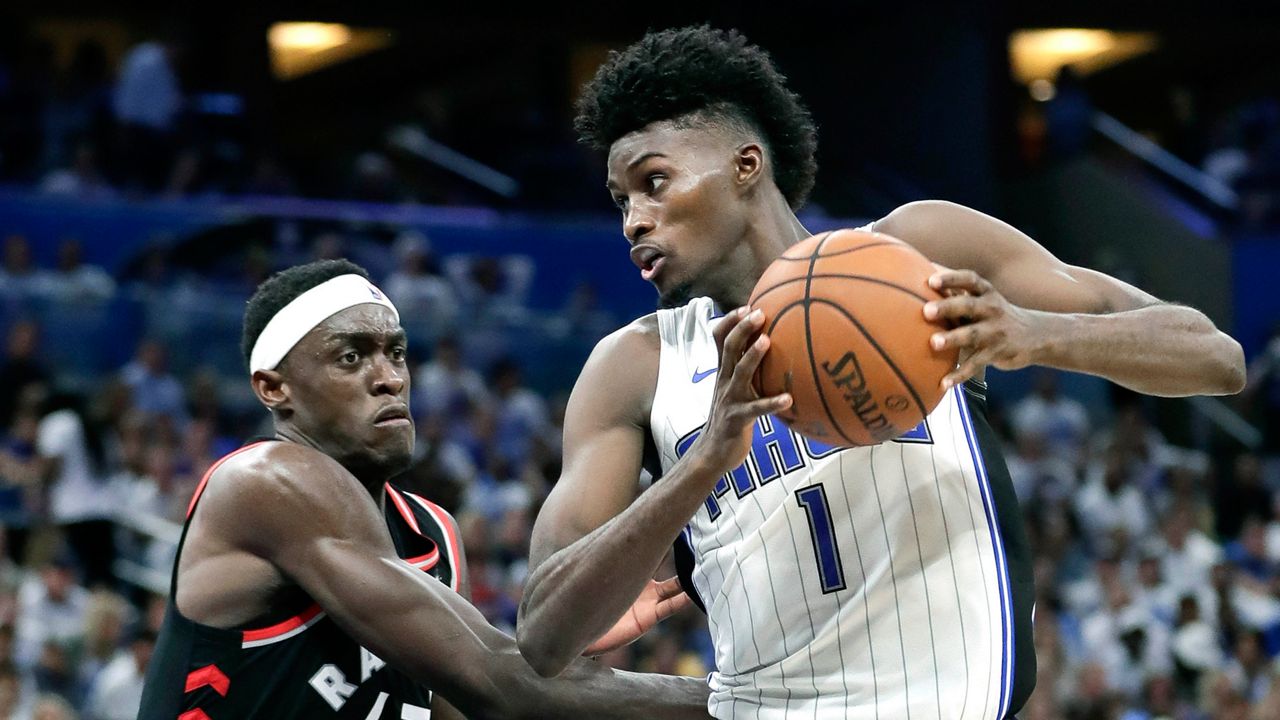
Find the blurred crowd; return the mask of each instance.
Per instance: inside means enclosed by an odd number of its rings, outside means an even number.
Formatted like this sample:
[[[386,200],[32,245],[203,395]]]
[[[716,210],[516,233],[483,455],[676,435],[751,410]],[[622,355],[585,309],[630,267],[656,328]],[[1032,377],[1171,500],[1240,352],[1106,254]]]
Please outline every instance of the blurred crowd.
[[[997,407],[996,421],[1034,546],[1038,599],[1035,621],[1039,687],[1022,716],[1032,720],[1269,720],[1280,716],[1280,438],[1280,335],[1251,365],[1250,384],[1238,408],[1264,430],[1265,444],[1253,452],[1234,447],[1210,453],[1176,447],[1163,439],[1142,399],[1118,393],[1112,407],[1087,407],[1060,392],[1053,373],[1037,374],[1034,393]],[[178,531],[194,486],[211,462],[251,437],[271,432],[263,410],[234,400],[225,388],[244,385],[243,376],[221,377],[200,366],[172,366],[173,345],[144,336],[126,361],[85,379],[58,361],[41,322],[23,310],[53,295],[83,306],[129,287],[130,280],[75,261],[69,245],[57,268],[23,267],[15,240],[0,271],[6,341],[0,364],[0,545],[0,718],[132,718],[163,605]],[[435,500],[458,516],[470,566],[475,603],[492,623],[511,632],[524,583],[531,521],[559,474],[566,385],[533,388],[510,355],[488,360],[453,324],[415,344],[413,405],[418,437],[415,460],[400,483]],[[474,273],[452,278],[428,255],[410,261],[426,240],[412,235],[383,250],[388,273],[374,273],[407,318],[436,306],[453,307],[456,316],[520,315],[519,296],[486,297]],[[618,667],[701,676],[714,665],[703,618],[689,611],[606,659]],[[241,307],[250,282],[244,288],[216,285]],[[288,259],[269,256],[257,259],[263,275]],[[312,253],[331,252],[333,239],[315,240]]]

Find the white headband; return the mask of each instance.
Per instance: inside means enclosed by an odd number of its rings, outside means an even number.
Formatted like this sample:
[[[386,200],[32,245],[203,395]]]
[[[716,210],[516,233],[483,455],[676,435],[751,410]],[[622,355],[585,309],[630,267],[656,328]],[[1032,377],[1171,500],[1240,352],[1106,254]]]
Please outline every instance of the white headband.
[[[383,305],[392,311],[399,322],[398,311],[386,296],[367,279],[354,273],[333,278],[304,292],[285,306],[271,318],[255,342],[250,358],[250,372],[275,369],[291,349],[310,331],[332,315],[352,306],[369,303]]]

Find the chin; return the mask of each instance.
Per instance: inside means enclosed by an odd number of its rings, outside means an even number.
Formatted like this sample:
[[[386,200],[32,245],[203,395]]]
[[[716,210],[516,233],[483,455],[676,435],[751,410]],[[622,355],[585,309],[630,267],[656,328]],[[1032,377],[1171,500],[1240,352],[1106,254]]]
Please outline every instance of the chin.
[[[697,293],[691,283],[679,283],[665,291],[660,291],[659,300],[658,305],[659,309],[670,309],[679,307],[685,305],[695,297],[697,297]]]

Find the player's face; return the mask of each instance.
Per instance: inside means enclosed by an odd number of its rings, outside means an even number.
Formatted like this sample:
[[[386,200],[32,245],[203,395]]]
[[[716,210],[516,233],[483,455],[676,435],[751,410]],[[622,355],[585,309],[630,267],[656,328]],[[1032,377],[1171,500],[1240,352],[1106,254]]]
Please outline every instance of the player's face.
[[[736,180],[735,146],[731,138],[713,128],[679,128],[661,121],[618,139],[609,150],[607,186],[623,216],[623,231],[631,246],[631,258],[640,270],[642,278],[654,285],[665,304],[674,305],[701,294],[716,297],[740,274],[739,256],[747,249],[740,241],[747,229],[745,201]]]
[[[357,474],[366,472],[387,477],[408,467],[414,445],[414,425],[409,409],[410,379],[406,361],[406,336],[392,312],[382,305],[366,304],[344,309],[316,327],[290,351],[283,370],[292,410],[291,424],[324,451]]]

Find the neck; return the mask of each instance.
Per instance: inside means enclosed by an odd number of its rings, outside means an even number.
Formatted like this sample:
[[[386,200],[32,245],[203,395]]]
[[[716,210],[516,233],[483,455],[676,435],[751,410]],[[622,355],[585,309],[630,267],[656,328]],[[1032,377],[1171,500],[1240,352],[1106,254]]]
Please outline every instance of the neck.
[[[346,457],[325,447],[316,439],[296,426],[277,421],[276,436],[279,440],[296,443],[313,449],[335,460],[353,475],[371,494],[375,499],[379,498],[384,484],[389,479],[382,469],[361,462],[356,458]]]
[[[723,291],[710,294],[712,298],[723,308],[728,309],[746,305],[757,282],[767,268],[791,246],[809,237],[811,233],[803,226],[782,195],[776,188],[769,188],[769,197],[758,205],[758,209],[748,221],[745,234],[731,260],[726,266],[730,273]]]

